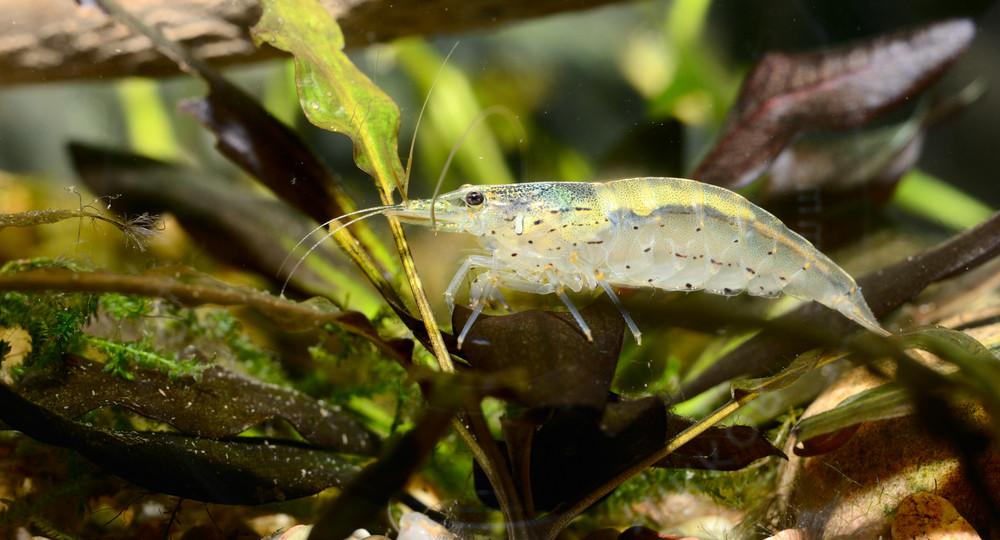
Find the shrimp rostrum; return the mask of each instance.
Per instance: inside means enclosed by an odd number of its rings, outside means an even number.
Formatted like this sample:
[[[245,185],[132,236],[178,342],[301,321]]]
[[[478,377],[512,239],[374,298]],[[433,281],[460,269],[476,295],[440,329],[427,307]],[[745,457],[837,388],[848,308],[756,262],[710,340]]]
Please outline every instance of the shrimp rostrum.
[[[538,294],[555,294],[561,299],[589,340],[591,331],[565,292],[603,288],[621,311],[637,342],[641,342],[638,328],[621,305],[612,287],[650,287],[672,291],[703,291],[721,295],[737,295],[744,291],[755,296],[776,297],[783,293],[805,300],[814,300],[837,311],[871,331],[887,336],[864,300],[854,279],[801,236],[787,228],[780,220],[732,191],[694,181],[674,178],[634,178],[603,183],[547,182],[504,185],[466,186],[435,199],[418,200],[374,210],[441,231],[474,234],[484,250],[468,257],[455,274],[445,294],[450,309],[467,273],[476,272],[469,291],[469,307],[474,311],[457,337],[460,347],[477,316],[491,300],[506,305],[499,288]]]

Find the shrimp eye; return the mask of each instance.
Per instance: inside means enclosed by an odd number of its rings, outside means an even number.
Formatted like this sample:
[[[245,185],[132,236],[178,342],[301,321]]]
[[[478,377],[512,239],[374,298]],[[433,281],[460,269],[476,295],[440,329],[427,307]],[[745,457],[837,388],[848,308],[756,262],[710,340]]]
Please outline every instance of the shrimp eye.
[[[470,206],[477,206],[483,204],[485,200],[485,198],[482,192],[474,190],[467,193],[465,197],[465,202]]]

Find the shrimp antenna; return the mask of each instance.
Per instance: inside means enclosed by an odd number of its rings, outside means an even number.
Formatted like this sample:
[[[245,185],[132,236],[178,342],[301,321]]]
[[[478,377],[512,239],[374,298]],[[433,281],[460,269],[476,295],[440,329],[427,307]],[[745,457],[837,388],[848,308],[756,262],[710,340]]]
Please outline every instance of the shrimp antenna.
[[[368,208],[355,211],[345,214],[327,221],[314,228],[308,233],[289,251],[278,270],[279,276],[294,251],[316,232],[344,218],[360,214],[364,214],[359,217],[352,219],[342,224],[326,234],[323,238],[316,242],[301,256],[296,264],[292,267],[283,283],[280,294],[283,298],[286,289],[291,278],[295,272],[308,256],[323,242],[334,235],[342,229],[361,220],[380,214],[384,214],[387,210],[400,207],[400,205],[387,205],[376,207]]]
[[[459,44],[457,40],[446,56],[434,78],[428,90],[427,94],[420,110],[416,121],[409,151],[403,184],[401,188],[401,195],[404,202],[408,202],[408,184],[410,177],[412,166],[417,133],[425,111],[437,82],[451,56]]]
[[[460,147],[478,125],[490,115],[497,114],[507,118],[518,137],[520,149],[522,154],[522,163],[526,164],[528,160],[525,157],[527,153],[525,143],[526,133],[522,125],[508,107],[494,105],[483,110],[473,120],[453,146],[445,162],[431,199],[430,214],[430,229],[435,230],[435,204],[440,192],[443,182],[451,163]],[[526,169],[528,165],[522,165]]]

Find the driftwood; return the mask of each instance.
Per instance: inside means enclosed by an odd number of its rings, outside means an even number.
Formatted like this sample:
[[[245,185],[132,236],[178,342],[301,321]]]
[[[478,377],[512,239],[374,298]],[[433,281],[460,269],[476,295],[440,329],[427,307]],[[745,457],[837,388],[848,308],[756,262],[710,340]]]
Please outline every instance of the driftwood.
[[[148,39],[134,35],[93,7],[79,6],[72,0],[3,0],[0,4],[0,85],[7,85],[73,79],[96,79],[134,75],[159,76],[177,73],[176,66],[153,49]],[[614,1],[608,0],[321,0],[325,7],[341,23],[348,47],[387,41],[407,35],[420,35],[493,27],[513,20],[590,7]],[[146,23],[158,27],[170,38],[180,42],[213,65],[244,63],[278,56],[283,53],[269,47],[255,48],[247,30],[259,19],[260,7],[255,0],[123,0],[124,5]]]

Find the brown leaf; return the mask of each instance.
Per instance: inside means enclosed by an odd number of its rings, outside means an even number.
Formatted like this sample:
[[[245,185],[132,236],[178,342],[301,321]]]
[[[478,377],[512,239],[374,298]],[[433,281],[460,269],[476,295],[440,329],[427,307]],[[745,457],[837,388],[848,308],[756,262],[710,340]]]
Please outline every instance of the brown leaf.
[[[593,332],[594,342],[588,341],[570,314],[532,310],[503,316],[480,316],[469,332],[462,349],[471,365],[481,371],[521,370],[525,388],[518,393],[518,403],[530,407],[586,406],[599,410],[605,405],[623,341],[625,325],[621,315],[605,296],[580,312]],[[462,328],[471,311],[458,305],[453,315],[453,328]]]
[[[505,429],[505,433],[518,431],[518,438],[509,449],[516,473],[528,468],[533,502],[537,510],[550,510],[561,504],[572,502],[611,479],[631,465],[659,450],[669,439],[695,423],[692,419],[667,413],[667,406],[660,397],[649,396],[635,401],[622,400],[608,403],[602,415],[598,416],[592,409],[579,407],[555,409],[543,420],[535,433],[529,437],[524,432],[528,424],[524,418],[506,422],[506,426],[517,425],[517,429]],[[756,430],[748,426],[719,427],[710,428],[674,453],[653,465],[659,467],[736,470],[764,457],[785,455]],[[480,500],[489,505],[497,505],[491,490],[477,469],[476,487]],[[530,443],[530,458],[526,460],[521,454]]]
[[[208,79],[210,90],[208,97],[190,99],[179,103],[179,110],[192,115],[217,137],[217,149],[231,161],[256,178],[280,197],[319,223],[348,212],[344,205],[347,199],[327,169],[292,130],[274,118],[251,97],[223,79]]]
[[[536,432],[531,449],[530,466],[531,485],[536,509],[549,510],[562,503],[570,503],[612,478],[629,465],[663,445],[666,441],[667,418],[666,407],[661,398],[650,396],[639,400],[608,404],[603,415],[597,417],[592,410],[579,408],[557,410]]]
[[[773,456],[787,457],[782,451],[770,443],[757,429],[747,426],[716,426],[708,429],[670,455],[654,464],[659,467],[682,468],[731,471],[740,469],[761,458]],[[694,420],[677,415],[670,415],[670,431],[673,436],[694,423]]]
[[[956,19],[855,44],[804,54],[770,53],[762,59],[747,78],[716,145],[691,176],[696,180],[734,189],[747,185],[766,171],[779,153],[799,134],[808,129],[853,127],[866,123],[882,112],[912,97],[928,85],[967,48],[975,32],[974,22],[967,19]]]
[[[617,540],[693,540],[693,537],[661,533],[644,526],[633,526],[623,531],[617,536]]]
[[[813,437],[807,440],[800,440],[793,449],[794,454],[801,457],[806,457],[819,455],[827,453],[839,448],[848,442],[864,423],[859,423],[834,432]]]
[[[248,438],[220,441],[169,433],[107,430],[69,420],[20,396],[5,384],[0,384],[0,419],[26,435],[44,443],[73,449],[109,472],[145,488],[179,497],[224,504],[260,504],[311,495],[329,487],[343,485],[360,470],[353,462],[335,453],[288,442]]]
[[[582,409],[558,410],[540,426],[533,439],[530,462],[530,474],[534,501],[537,509],[550,509],[561,503],[569,503],[612,478],[630,465],[660,449],[669,439],[695,423],[692,419],[667,413],[665,403],[658,397],[651,396],[637,400],[609,403],[601,417],[595,417]],[[754,428],[746,426],[717,426],[711,428],[653,466],[661,467],[718,470],[738,470],[763,457],[786,456]]]
[[[845,131],[810,131],[785,148],[775,159],[757,198],[758,204],[772,212],[788,226],[805,237],[821,250],[856,240],[862,232],[871,228],[878,215],[870,211],[873,205],[881,205],[889,200],[902,176],[915,166],[921,154],[926,133],[938,123],[957,114],[982,95],[983,85],[974,82],[961,91],[945,99],[925,98],[911,117],[895,124]]]
[[[263,383],[240,376],[219,366],[213,366],[200,372],[200,380],[183,379],[174,381],[161,372],[138,368],[130,370],[135,380],[125,380],[104,370],[102,364],[72,354],[64,356],[64,362],[52,370],[34,372],[19,382],[16,389],[19,394],[33,403],[71,419],[103,406],[117,405],[171,425],[186,434],[212,439],[230,438],[268,419],[284,418],[308,441],[320,448],[352,454],[371,455],[378,452],[381,440],[355,419],[297,391]]]

